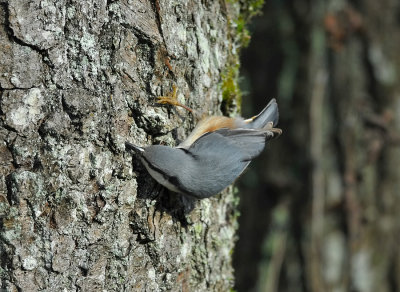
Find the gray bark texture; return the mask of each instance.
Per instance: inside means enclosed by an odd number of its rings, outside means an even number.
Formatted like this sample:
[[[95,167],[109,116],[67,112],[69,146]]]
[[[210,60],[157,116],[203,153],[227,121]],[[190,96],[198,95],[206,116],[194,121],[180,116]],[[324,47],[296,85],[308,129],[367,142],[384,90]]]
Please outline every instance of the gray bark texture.
[[[1,289],[6,291],[227,291],[233,284],[232,253],[237,225],[237,201],[231,187],[221,195],[198,202],[190,213],[182,214],[182,198],[164,191],[153,181],[135,156],[125,152],[125,140],[140,145],[159,144],[174,145],[186,137],[196,120],[185,111],[155,104],[155,97],[169,92],[175,83],[178,87],[178,100],[207,114],[221,114],[221,103],[225,114],[234,112],[235,100],[222,100],[223,95],[235,94],[235,90],[224,89],[224,84],[236,83],[231,69],[238,66],[238,49],[246,35],[238,24],[251,13],[251,7],[238,1],[138,1],[4,0],[0,2],[0,145]],[[229,72],[227,83],[223,78],[225,72]]]

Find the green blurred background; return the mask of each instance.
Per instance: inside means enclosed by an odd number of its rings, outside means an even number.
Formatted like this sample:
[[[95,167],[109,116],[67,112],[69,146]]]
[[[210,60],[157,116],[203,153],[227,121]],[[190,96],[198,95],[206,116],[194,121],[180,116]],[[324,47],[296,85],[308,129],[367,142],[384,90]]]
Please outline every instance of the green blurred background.
[[[254,18],[250,27],[252,37],[249,47],[242,51],[241,86],[244,93],[242,108],[244,118],[259,112],[273,96],[277,98],[280,110],[279,127],[283,129],[283,135],[269,144],[261,157],[255,160],[239,181],[241,208],[239,238],[234,256],[236,275],[236,291],[243,291],[400,291],[400,33],[400,0],[320,1],[314,0],[304,1],[266,0],[262,15]]]

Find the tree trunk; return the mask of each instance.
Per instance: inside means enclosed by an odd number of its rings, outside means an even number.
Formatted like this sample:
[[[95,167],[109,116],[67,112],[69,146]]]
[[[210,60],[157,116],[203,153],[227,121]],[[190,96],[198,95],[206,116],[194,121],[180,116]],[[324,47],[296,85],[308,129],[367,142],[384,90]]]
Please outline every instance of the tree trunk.
[[[270,1],[265,8],[265,17],[258,21],[258,32],[254,33],[252,51],[246,53],[243,62],[249,77],[254,95],[264,99],[265,93],[277,97],[280,104],[282,135],[271,147],[271,155],[265,155],[265,161],[257,172],[265,183],[264,187],[244,193],[243,205],[262,206],[252,212],[243,212],[241,226],[252,226],[257,235],[241,227],[239,245],[237,252],[237,284],[239,291],[249,291],[252,287],[262,291],[380,291],[400,291],[399,215],[400,209],[400,41],[399,0],[328,1],[315,0],[310,1]],[[253,262],[260,259],[261,267],[252,270],[239,268],[257,265]]]
[[[127,0],[113,1],[45,1],[1,0],[0,5],[0,83],[1,87],[0,120],[0,189],[2,288],[7,291],[102,291],[226,291],[234,284],[231,257],[237,225],[236,199],[231,188],[217,196],[197,202],[196,207],[188,214],[183,214],[180,197],[162,190],[150,177],[138,159],[125,151],[125,140],[140,145],[160,144],[175,145],[194,127],[195,119],[183,110],[154,105],[155,96],[167,94],[176,83],[180,101],[207,114],[234,113],[238,96],[237,84],[238,50],[247,37],[243,24],[255,10],[256,4],[231,1],[131,1]]]

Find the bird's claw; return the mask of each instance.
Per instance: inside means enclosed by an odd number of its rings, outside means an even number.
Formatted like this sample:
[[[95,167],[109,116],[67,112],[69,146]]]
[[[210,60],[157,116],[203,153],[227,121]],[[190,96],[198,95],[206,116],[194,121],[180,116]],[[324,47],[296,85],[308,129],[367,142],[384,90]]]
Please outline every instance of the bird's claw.
[[[279,128],[273,128],[268,131],[270,131],[274,134],[274,138],[278,137],[282,134],[282,130]]]
[[[273,122],[268,122],[266,126],[262,129],[269,130],[267,131],[272,132],[274,138],[278,137],[282,134],[282,130],[279,128],[274,128],[273,126]]]
[[[173,86],[173,90],[165,96],[158,96],[156,102],[156,103],[161,104],[169,104],[174,106],[178,106],[183,108],[191,112],[193,112],[194,111],[190,108],[184,105],[177,100],[177,88],[174,84]]]
[[[179,102],[177,100],[177,88],[174,84],[173,86],[173,90],[165,96],[158,96],[156,102],[160,104],[172,104],[170,105],[178,106]]]

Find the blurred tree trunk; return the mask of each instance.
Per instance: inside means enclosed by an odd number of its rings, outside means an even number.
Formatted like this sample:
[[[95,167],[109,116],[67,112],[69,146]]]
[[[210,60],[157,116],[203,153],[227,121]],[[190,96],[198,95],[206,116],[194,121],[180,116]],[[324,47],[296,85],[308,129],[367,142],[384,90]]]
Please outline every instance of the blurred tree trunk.
[[[10,291],[103,291],[227,291],[233,284],[231,253],[235,240],[237,202],[230,188],[222,195],[201,201],[189,215],[183,215],[180,197],[164,191],[151,179],[136,157],[125,152],[124,143],[128,141],[144,146],[154,143],[174,145],[185,137],[194,124],[194,119],[184,111],[154,105],[155,96],[168,93],[176,83],[180,101],[207,114],[232,113],[235,109],[238,50],[247,35],[239,26],[254,12],[247,3],[214,1],[89,1],[38,1],[0,0],[0,148],[1,290]]]
[[[252,189],[242,197],[243,209],[251,205],[259,207],[251,212],[242,212],[240,226],[251,226],[257,233],[250,233],[246,228],[240,229],[238,247],[235,260],[237,268],[237,287],[240,292],[255,289],[259,291],[400,291],[400,285],[400,76],[400,2],[396,0],[331,1],[268,1],[263,19],[256,20],[252,46],[244,55],[244,70],[249,78],[249,85],[257,104],[265,104],[265,96],[277,96],[281,116],[280,125],[285,133],[269,148],[261,168],[249,174],[251,181],[262,180],[265,186],[259,191]],[[257,267],[254,261],[262,259],[258,268],[249,269],[240,267]]]

